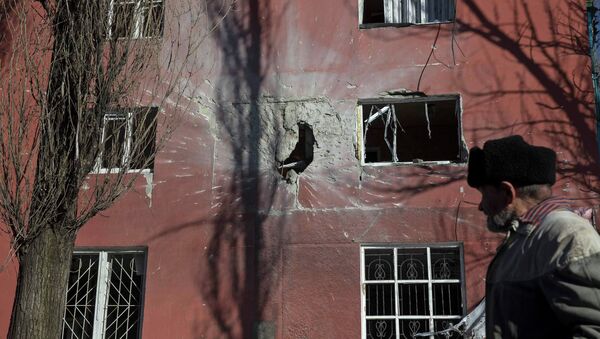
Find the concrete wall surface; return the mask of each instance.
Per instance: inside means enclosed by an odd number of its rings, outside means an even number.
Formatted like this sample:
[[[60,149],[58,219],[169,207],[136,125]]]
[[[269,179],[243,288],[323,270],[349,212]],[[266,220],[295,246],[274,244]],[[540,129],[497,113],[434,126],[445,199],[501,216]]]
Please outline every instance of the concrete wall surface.
[[[559,174],[553,193],[570,197],[579,206],[597,206],[599,171],[584,1],[566,0],[525,1],[457,0],[455,22],[397,27],[358,28],[359,0],[239,0],[223,19],[222,9],[209,0],[202,21],[217,26],[198,50],[192,72],[185,76],[193,90],[183,95],[190,105],[173,136],[157,156],[151,184],[141,177],[132,191],[87,224],[78,235],[77,246],[102,248],[143,246],[148,248],[142,338],[335,338],[361,338],[361,314],[360,247],[366,244],[429,244],[457,242],[464,244],[466,309],[471,309],[483,297],[486,267],[502,237],[486,231],[484,216],[477,210],[480,194],[466,183],[466,163],[360,165],[360,137],[357,133],[357,106],[359,99],[390,97],[389,93],[421,93],[426,96],[447,94],[460,95],[460,138],[464,151],[490,139],[519,133],[529,142],[557,150]],[[299,123],[310,127],[315,139],[313,160],[303,172],[282,174],[278,166],[291,154],[299,138]],[[13,261],[0,274],[0,334],[7,331],[18,266]],[[165,27],[187,24],[167,15]],[[8,253],[8,238],[1,234],[0,253]],[[429,143],[441,144],[446,142],[432,130]],[[184,0],[165,1],[167,7],[183,6]],[[163,37],[165,49],[169,46],[170,36]]]

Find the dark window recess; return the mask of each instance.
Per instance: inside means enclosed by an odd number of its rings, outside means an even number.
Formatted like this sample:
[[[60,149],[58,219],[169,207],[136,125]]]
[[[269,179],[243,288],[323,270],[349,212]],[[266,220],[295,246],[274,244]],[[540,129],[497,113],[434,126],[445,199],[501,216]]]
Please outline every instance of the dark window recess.
[[[82,338],[91,338],[93,332],[94,318],[96,304],[98,269],[98,255],[92,254],[84,254],[82,255],[74,254],[72,260],[71,268],[68,280],[68,285],[66,297],[66,305],[63,320],[63,339],[68,338],[77,338],[77,333]]]
[[[125,152],[125,148],[127,129],[128,124],[126,115],[116,115],[110,114],[105,116],[104,129],[104,149],[102,153],[102,163],[101,161],[102,168],[117,168],[121,167],[123,157]]]
[[[398,288],[399,314],[406,315],[430,315],[429,304],[428,284],[424,283],[419,284],[398,284]]]
[[[426,249],[420,248],[416,248],[414,249],[407,249],[400,251],[397,256],[398,262],[397,274],[399,280],[420,280],[429,279],[428,270],[427,253]]]
[[[365,275],[367,280],[394,280],[394,258],[392,249],[369,249],[365,251]]]
[[[120,112],[105,113],[102,135],[101,153],[97,165],[98,171],[122,168],[133,170],[148,169],[153,170],[156,150],[156,135],[157,117],[158,109],[155,107],[143,107],[141,108],[131,109]]]
[[[102,333],[101,338],[127,338],[136,339],[141,338],[141,322],[144,288],[146,255],[142,252],[133,251],[129,252],[113,252],[100,251],[84,253],[74,253],[69,276],[66,299],[66,306],[63,321],[62,339],[89,338],[96,337],[96,333]]]
[[[366,306],[367,315],[372,316],[395,315],[395,292],[393,284],[371,284],[366,286]]]
[[[462,151],[459,106],[459,102],[458,98],[431,99],[418,101],[398,101],[385,103],[362,104],[363,146],[364,163],[394,162],[407,163],[438,162],[452,162],[457,163],[466,161],[466,154]]]
[[[158,109],[155,107],[150,108],[141,108],[132,116],[133,122],[131,140],[131,169],[139,169],[146,168],[153,169],[156,150],[156,138],[157,116]]]
[[[380,23],[385,23],[384,8],[384,0],[365,0],[363,7],[363,24]]]
[[[300,122],[302,123],[298,123],[299,139],[294,149],[288,158],[284,160],[278,168],[282,176],[286,178],[290,170],[294,170],[297,174],[303,172],[313,160],[314,145],[316,142],[312,129],[308,124]]]
[[[120,38],[145,38],[162,37],[164,29],[164,5],[162,0],[113,0],[111,23],[110,29],[111,33],[111,38],[119,39]]]
[[[144,37],[158,37],[163,35],[164,25],[163,2],[156,2],[148,6],[143,8],[142,13],[143,26],[142,35]]]
[[[446,22],[452,22],[455,18],[455,0],[425,0],[424,3],[420,0],[363,0],[362,11],[362,22],[359,24],[367,26],[364,28],[392,25],[408,25],[425,23]]]
[[[429,324],[429,320],[417,319],[403,319],[399,321],[400,330],[399,331],[400,338],[420,338],[415,336],[416,334],[430,331]],[[428,338],[427,336],[423,338]]]
[[[108,257],[111,267],[110,280],[107,297],[106,325],[105,334],[106,338],[140,338],[140,327],[142,296],[144,257],[140,254],[113,254]],[[126,321],[130,326],[122,326]]]
[[[415,247],[393,247],[377,246],[364,248],[361,274],[364,311],[363,338],[415,338],[418,333],[447,329],[460,321],[464,314],[464,273],[461,246],[457,245],[448,245]],[[456,332],[451,332],[448,337],[453,338],[462,337]],[[443,333],[430,338],[447,338]]]
[[[113,38],[123,38],[132,37],[134,33],[135,25],[135,17],[136,3],[130,2],[115,2],[113,9],[113,16],[111,29]]]
[[[460,285],[452,283],[437,283],[432,285],[433,289],[433,312],[437,315],[453,315],[462,313],[462,293]]]
[[[375,319],[366,321],[367,331],[370,335],[368,337],[369,339],[374,338],[383,338],[396,339],[395,319]]]

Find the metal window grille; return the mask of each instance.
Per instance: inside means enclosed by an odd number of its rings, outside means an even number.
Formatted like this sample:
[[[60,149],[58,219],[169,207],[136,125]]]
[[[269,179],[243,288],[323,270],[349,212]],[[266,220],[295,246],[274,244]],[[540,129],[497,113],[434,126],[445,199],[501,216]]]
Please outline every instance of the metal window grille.
[[[164,29],[164,5],[163,0],[110,0],[108,22],[109,38],[144,38],[161,37]]]
[[[463,253],[461,244],[443,244],[432,246],[404,246],[400,247],[380,246],[361,246],[361,267],[362,339],[400,339],[411,338],[418,333],[439,331],[450,327],[460,321],[465,314]],[[448,338],[460,338],[455,332]]]
[[[131,339],[140,338],[142,301],[143,295],[145,256],[144,252],[133,251],[121,252],[102,252],[94,252],[74,253],[66,297],[66,307],[63,319],[63,330],[62,339],[103,339],[114,338]]]

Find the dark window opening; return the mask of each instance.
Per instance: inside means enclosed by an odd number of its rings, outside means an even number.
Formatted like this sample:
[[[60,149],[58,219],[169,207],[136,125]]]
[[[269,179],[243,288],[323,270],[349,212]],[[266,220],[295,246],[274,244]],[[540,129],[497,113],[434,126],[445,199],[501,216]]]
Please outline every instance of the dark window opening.
[[[102,168],[118,168],[121,166],[123,157],[125,152],[125,148],[127,128],[127,115],[107,114],[105,115],[104,132],[104,149],[101,158],[101,164]]]
[[[403,26],[415,24],[430,23],[438,23],[451,22],[455,20],[455,0],[425,0],[424,3],[420,0],[363,0],[361,9],[362,19],[361,25],[365,25],[364,28],[386,26]]]
[[[96,165],[96,172],[111,172],[118,169],[133,170],[148,170],[153,171],[156,148],[156,137],[157,119],[158,107],[143,107],[108,113],[104,114],[104,120],[99,148],[100,152]]]
[[[362,334],[364,338],[414,338],[420,333],[447,329],[460,321],[465,315],[465,293],[463,252],[461,244],[435,244],[437,245],[413,247],[376,245],[363,247],[361,251],[362,259],[361,272],[362,290],[362,302],[364,306]],[[446,337],[459,338],[458,334],[452,332]],[[440,338],[447,336],[436,335],[431,337]]]
[[[384,0],[365,0],[363,7],[363,24],[378,23],[385,23],[384,8]]]
[[[66,295],[66,304],[62,326],[62,339],[81,338],[95,338],[99,333],[101,338],[141,338],[141,321],[143,304],[146,262],[146,253],[142,251],[133,250],[129,251],[93,251],[77,252],[73,254]]]
[[[142,20],[143,22],[142,37],[158,37],[163,35],[164,26],[164,22],[163,18],[164,14],[163,3],[161,2],[156,2],[143,8]]]
[[[446,97],[442,98],[428,98],[417,101],[413,100],[399,100],[387,102],[383,101],[362,104],[362,119],[363,155],[364,163],[408,163],[441,162],[461,163],[466,161],[466,154],[462,150],[459,102],[458,97]]]
[[[111,8],[110,17],[111,22],[110,29],[111,32],[110,37],[115,39],[130,38],[153,38],[162,36],[164,29],[164,7],[163,0],[113,0]]]
[[[316,142],[312,129],[308,124],[302,122],[298,124],[299,139],[294,149],[288,158],[284,160],[282,164],[279,167],[279,171],[284,178],[287,178],[289,170],[293,170],[297,173],[302,173],[313,160],[314,145]]]
[[[112,37],[117,38],[126,38],[132,36],[135,28],[135,17],[136,3],[130,2],[115,2],[113,6],[112,31]]]

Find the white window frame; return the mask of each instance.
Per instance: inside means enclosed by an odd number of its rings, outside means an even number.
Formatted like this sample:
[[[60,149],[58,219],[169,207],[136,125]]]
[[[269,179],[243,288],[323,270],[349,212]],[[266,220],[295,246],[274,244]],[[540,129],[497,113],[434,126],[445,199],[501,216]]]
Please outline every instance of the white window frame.
[[[155,107],[143,107],[143,111],[135,110],[137,109],[121,112],[109,112],[104,114],[100,136],[100,144],[98,144],[103,146],[99,152],[95,162],[92,174],[112,174],[121,173],[121,167],[106,168],[102,166],[102,159],[104,151],[106,132],[106,125],[107,121],[122,120],[126,120],[125,133],[125,141],[122,146],[123,155],[119,163],[123,166],[129,162],[131,155],[132,147],[134,115],[139,114],[145,114],[142,112],[151,110]],[[137,173],[146,175],[152,173],[153,169],[152,166],[145,168],[129,168],[126,173]],[[156,138],[156,134],[152,137]]]
[[[122,165],[126,164],[129,160],[131,150],[133,123],[133,112],[127,112],[123,113],[106,113],[103,118],[103,122],[100,142],[102,146],[105,142],[106,132],[106,125],[107,121],[126,120],[125,133],[125,141],[123,145],[123,156],[120,161]],[[102,163],[103,151],[100,151],[96,160],[94,173],[101,174],[119,173],[121,171],[121,167],[107,168],[102,167]],[[151,169],[148,168],[142,169],[129,168],[127,173],[150,173]]]
[[[147,251],[144,249],[116,249],[106,250],[84,249],[75,249],[73,255],[98,255],[98,274],[96,284],[96,291],[92,339],[104,339],[106,334],[106,325],[108,305],[108,296],[110,285],[111,263],[107,256],[112,255],[122,255],[127,254],[142,255],[144,259],[144,266],[141,270],[144,278],[140,287],[141,294],[139,299],[140,307],[138,317],[139,338],[143,337],[141,331],[142,327],[143,311],[145,288],[146,275]],[[62,326],[65,326],[64,319]]]
[[[358,12],[359,23],[359,27],[364,28],[387,26],[425,25],[444,23],[453,23],[456,19],[456,0],[383,0],[384,8],[384,22],[378,23],[363,23],[364,2],[370,0],[359,0]],[[447,3],[447,10],[454,14],[449,20],[430,20],[427,10],[428,1],[439,1],[444,8]]]
[[[396,165],[407,165],[411,166],[418,165],[465,165],[467,162],[467,156],[466,151],[463,146],[463,140],[462,117],[463,107],[462,96],[458,94],[442,94],[416,98],[375,98],[359,99],[357,105],[356,135],[358,147],[358,157],[361,165],[366,167],[370,166],[374,167]],[[377,104],[386,105],[423,102],[426,110],[428,102],[446,101],[444,100],[456,100],[457,104],[455,109],[455,113],[457,118],[457,131],[459,156],[460,160],[458,161],[439,160],[435,161],[426,161],[418,163],[402,161],[387,161],[366,163],[366,151],[368,147],[365,144],[365,137],[363,125],[364,124],[363,105],[370,105]]]
[[[135,4],[134,15],[134,20],[133,31],[130,36],[125,37],[121,37],[118,39],[130,39],[153,38],[157,38],[162,37],[162,32],[160,35],[146,36],[142,35],[144,23],[144,18],[143,11],[144,7],[152,7],[156,4],[162,4],[163,8],[163,16],[162,20],[164,21],[164,0],[110,0],[109,6],[108,21],[108,35],[109,39],[112,38],[112,26],[114,19],[114,8],[115,4]]]
[[[367,339],[367,320],[372,319],[394,319],[395,323],[396,335],[395,339],[401,339],[399,330],[400,320],[407,319],[429,320],[430,331],[433,331],[434,325],[434,320],[442,320],[444,319],[460,321],[466,314],[466,293],[465,284],[464,255],[462,243],[451,242],[453,243],[419,244],[365,244],[360,247],[360,275],[361,297],[361,339]],[[417,315],[399,315],[398,295],[398,285],[404,283],[428,283],[429,316]],[[438,283],[455,283],[460,284],[462,308],[463,314],[454,316],[441,316],[433,314],[433,284]],[[426,249],[427,252],[428,280],[398,280],[398,250],[404,250],[406,249]],[[394,284],[395,302],[395,315],[387,316],[367,316],[366,293],[368,284],[383,284],[381,283]],[[369,249],[393,249],[393,254],[394,266],[393,270],[394,280],[366,280],[365,265],[365,250]],[[461,279],[433,279],[432,274],[431,249],[440,249],[443,248],[459,248],[460,272]],[[434,336],[430,336],[429,339],[434,339]]]

